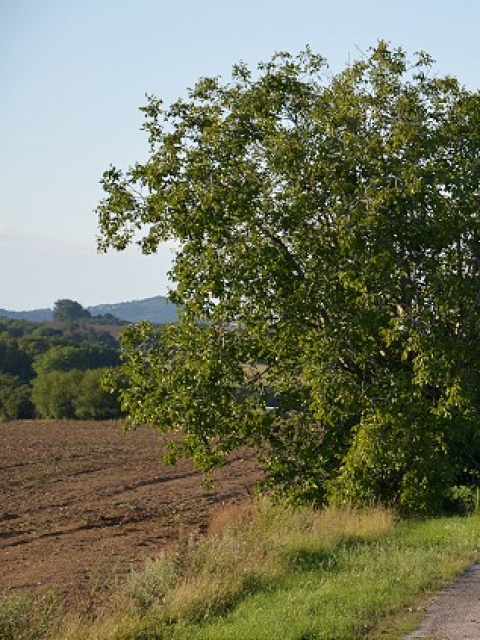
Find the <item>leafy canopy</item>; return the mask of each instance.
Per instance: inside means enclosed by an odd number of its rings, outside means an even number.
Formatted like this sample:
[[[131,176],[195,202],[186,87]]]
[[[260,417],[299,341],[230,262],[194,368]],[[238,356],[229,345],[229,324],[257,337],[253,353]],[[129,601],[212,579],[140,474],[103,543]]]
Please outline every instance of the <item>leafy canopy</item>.
[[[231,81],[203,77],[185,98],[167,108],[152,96],[143,110],[150,143],[150,158],[124,172],[112,167],[103,175],[104,199],[99,206],[99,249],[123,249],[136,241],[145,253],[156,253],[164,241],[175,239],[179,247],[171,273],[176,285],[171,298],[183,307],[181,320],[160,335],[147,323],[124,331],[121,386],[124,408],[134,422],[149,422],[162,431],[178,431],[181,435],[172,456],[189,455],[205,469],[220,463],[229,452],[244,444],[253,447],[264,469],[266,485],[299,500],[361,503],[373,500],[396,504],[405,510],[426,511],[438,508],[452,484],[475,482],[480,456],[478,425],[480,283],[479,266],[480,95],[463,89],[455,78],[434,76],[430,56],[420,52],[411,61],[405,52],[382,41],[366,55],[335,76],[330,74],[325,60],[308,49],[295,57],[281,52],[253,72],[242,63],[234,67]]]
[[[83,308],[81,304],[75,301],[68,299],[59,299],[54,303],[53,319],[57,321],[77,321],[83,319],[88,319],[92,316],[88,310]]]

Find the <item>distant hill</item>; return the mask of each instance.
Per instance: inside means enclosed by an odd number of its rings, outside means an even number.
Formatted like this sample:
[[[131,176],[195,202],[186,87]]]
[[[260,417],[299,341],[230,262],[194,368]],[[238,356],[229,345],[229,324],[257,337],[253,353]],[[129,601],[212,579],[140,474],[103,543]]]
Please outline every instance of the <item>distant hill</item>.
[[[27,320],[33,322],[44,322],[51,321],[53,317],[53,310],[48,308],[28,311],[11,311],[4,309],[0,309],[0,317],[3,317],[20,320]]]
[[[174,322],[178,319],[177,307],[162,296],[156,296],[156,297],[133,301],[110,304],[103,304],[95,306],[87,307],[92,316],[111,314],[117,318],[130,322],[137,322],[141,320],[148,320],[157,324],[161,324]],[[4,309],[0,309],[0,317],[25,320],[36,322],[44,322],[53,320],[53,309],[39,309],[28,311],[11,311]]]
[[[147,320],[159,324],[175,322],[178,318],[177,307],[162,296],[157,296],[152,298],[112,304],[104,304],[91,307],[87,307],[92,316],[110,314],[120,319],[132,322],[137,322],[141,320]]]

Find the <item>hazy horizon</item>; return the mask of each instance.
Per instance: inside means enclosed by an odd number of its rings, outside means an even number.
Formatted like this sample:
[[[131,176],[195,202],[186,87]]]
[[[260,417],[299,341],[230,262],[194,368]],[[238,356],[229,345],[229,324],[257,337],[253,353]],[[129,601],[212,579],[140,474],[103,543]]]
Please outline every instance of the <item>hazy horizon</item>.
[[[93,304],[84,304],[80,301],[70,296],[65,296],[65,299],[72,300],[81,304],[83,308],[90,309],[105,306],[111,306],[142,302],[159,297],[164,298],[171,304],[167,295],[157,294],[158,295],[138,298],[125,299],[112,301],[106,301]],[[56,298],[52,303],[43,307],[35,307],[20,309],[10,309],[6,307],[0,306],[0,310],[16,313],[27,313],[35,311],[53,310],[56,301],[62,298]]]

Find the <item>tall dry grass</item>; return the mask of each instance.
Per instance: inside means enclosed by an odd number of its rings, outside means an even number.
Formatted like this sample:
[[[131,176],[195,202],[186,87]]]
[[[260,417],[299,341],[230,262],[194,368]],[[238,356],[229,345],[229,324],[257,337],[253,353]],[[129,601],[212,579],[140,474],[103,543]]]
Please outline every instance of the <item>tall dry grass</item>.
[[[164,637],[166,627],[203,623],[233,609],[236,604],[249,595],[271,587],[291,574],[305,569],[305,560],[321,553],[326,557],[330,549],[347,541],[372,539],[383,536],[394,529],[394,516],[383,508],[360,511],[345,509],[314,510],[307,507],[276,506],[264,498],[239,504],[226,506],[213,516],[206,537],[200,540],[182,541],[177,548],[146,562],[143,569],[133,571],[117,596],[117,609],[114,615],[91,625],[87,637],[84,626],[80,623],[78,633],[72,624],[67,640],[122,640],[133,637],[150,638]],[[132,635],[132,624],[136,635]]]

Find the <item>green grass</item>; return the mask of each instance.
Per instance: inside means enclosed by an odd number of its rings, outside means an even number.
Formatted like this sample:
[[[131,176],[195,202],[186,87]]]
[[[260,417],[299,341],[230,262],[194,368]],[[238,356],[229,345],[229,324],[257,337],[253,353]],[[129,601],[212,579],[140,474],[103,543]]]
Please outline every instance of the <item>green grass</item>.
[[[205,622],[202,626],[172,634],[172,638],[193,638],[215,640],[252,640],[277,638],[282,640],[347,639],[375,637],[386,637],[381,631],[382,622],[405,611],[421,594],[438,588],[456,574],[475,560],[480,536],[480,520],[476,518],[463,519],[441,519],[415,523],[402,523],[386,534],[341,536],[335,543],[322,547],[322,542],[309,539],[299,540],[286,554],[294,571],[282,577],[269,589],[247,596],[233,611],[219,619]],[[401,637],[391,628],[388,636]]]
[[[93,621],[63,618],[60,631],[41,627],[35,636],[24,627],[22,638],[65,640],[297,640],[348,640],[358,638],[399,638],[414,622],[417,602],[425,595],[435,591],[476,560],[480,537],[480,516],[396,522],[392,514],[382,509],[317,511],[305,508],[288,508],[261,501],[253,506],[231,509],[220,514],[212,525],[211,535],[200,542],[180,545],[176,551],[148,563],[143,571],[133,573],[112,600],[111,612]],[[4,624],[0,605],[0,638]]]

